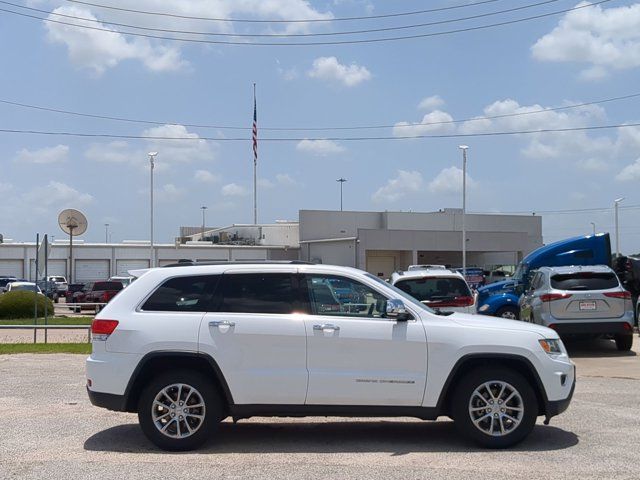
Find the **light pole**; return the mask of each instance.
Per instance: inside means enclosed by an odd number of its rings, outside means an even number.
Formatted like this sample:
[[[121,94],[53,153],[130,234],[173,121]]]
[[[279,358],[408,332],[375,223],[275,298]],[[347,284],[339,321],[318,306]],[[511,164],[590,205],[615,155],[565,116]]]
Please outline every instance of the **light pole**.
[[[343,185],[346,181],[347,183],[347,179],[340,177],[342,178],[337,179],[336,181],[340,183],[340,211],[343,211]]]
[[[202,214],[202,226],[201,241],[204,241],[205,225],[205,212],[208,207],[204,206],[201,206]]]
[[[107,223],[104,224],[105,228],[105,243],[109,243],[108,240],[108,234],[109,224]]]
[[[157,156],[158,152],[149,152],[150,172],[150,266],[151,268],[155,267],[154,248],[154,202],[153,198],[154,188],[153,178],[154,166],[155,157]]]
[[[624,196],[614,200],[615,223],[616,246],[616,257],[617,259],[620,255],[619,238],[619,230],[618,215],[619,203],[623,201],[625,198]]]
[[[469,147],[465,145],[460,145],[459,147],[462,151],[463,155],[463,192],[462,215],[462,263],[463,275],[466,279],[466,180],[467,158],[467,151]]]
[[[592,226],[593,231],[593,235],[597,234],[596,233],[596,226],[595,222],[590,222],[590,223]]]

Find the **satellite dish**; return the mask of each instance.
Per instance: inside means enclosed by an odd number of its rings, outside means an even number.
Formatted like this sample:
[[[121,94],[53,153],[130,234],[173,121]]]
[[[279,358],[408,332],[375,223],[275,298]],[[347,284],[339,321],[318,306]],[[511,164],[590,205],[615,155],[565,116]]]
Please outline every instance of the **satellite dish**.
[[[59,225],[63,232],[71,236],[79,236],[86,232],[88,224],[87,220],[84,214],[77,210],[73,209],[65,209],[59,214],[58,221]]]

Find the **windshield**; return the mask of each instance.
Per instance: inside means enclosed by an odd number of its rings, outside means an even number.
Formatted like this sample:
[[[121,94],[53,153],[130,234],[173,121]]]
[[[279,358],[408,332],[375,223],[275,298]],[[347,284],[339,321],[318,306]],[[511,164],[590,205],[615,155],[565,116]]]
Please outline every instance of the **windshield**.
[[[517,281],[521,282],[528,271],[529,265],[524,263],[520,263],[517,267],[514,273],[512,278]]]
[[[17,284],[12,284],[11,286],[11,290],[20,291],[18,290],[33,291],[40,291],[39,288],[34,285],[25,284],[21,284],[15,285]]]
[[[404,292],[422,302],[427,301],[451,300],[463,296],[472,296],[468,286],[462,278],[454,277],[428,277],[424,278],[416,278],[403,280],[396,282],[395,286]]]
[[[422,310],[425,310],[430,313],[435,314],[435,310],[432,309],[409,295],[393,285],[392,285],[369,273],[364,274],[370,279],[372,279],[388,288],[389,288],[399,295],[397,298],[409,303],[418,308]]]

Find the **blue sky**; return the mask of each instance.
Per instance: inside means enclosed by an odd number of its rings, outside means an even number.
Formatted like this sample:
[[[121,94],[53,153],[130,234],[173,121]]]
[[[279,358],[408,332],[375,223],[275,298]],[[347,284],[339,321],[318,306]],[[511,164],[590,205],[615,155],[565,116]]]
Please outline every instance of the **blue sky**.
[[[461,142],[469,145],[469,210],[485,212],[546,211],[610,207],[616,197],[627,197],[621,206],[640,205],[640,127],[584,132],[486,137],[361,141],[326,141],[327,137],[457,134],[637,123],[640,98],[556,111],[453,124],[417,125],[483,116],[506,115],[640,93],[640,2],[618,0],[518,24],[457,34],[376,44],[305,46],[204,45],[129,36],[50,23],[0,12],[0,42],[7,47],[0,49],[0,100],[95,114],[172,123],[152,125],[82,118],[0,104],[0,128],[144,136],[209,137],[219,140],[118,140],[0,133],[0,233],[17,240],[31,240],[36,232],[58,235],[57,213],[68,206],[85,211],[90,221],[85,241],[104,240],[104,223],[109,223],[113,241],[148,238],[148,150],[158,151],[156,176],[156,240],[171,242],[180,225],[200,225],[202,205],[206,205],[209,226],[252,221],[252,142],[230,142],[223,138],[249,137],[251,132],[187,127],[182,124],[252,126],[252,83],[257,82],[259,128],[393,125],[397,128],[360,131],[259,132],[261,137],[280,135],[310,140],[259,144],[259,220],[296,219],[298,210],[339,208],[338,177],[346,177],[344,209],[427,211],[461,205]],[[97,21],[87,22],[52,16],[48,18],[119,30],[96,22],[116,22],[156,28],[233,33],[319,33],[355,29],[379,28],[460,18],[531,4],[532,0],[498,0],[486,4],[401,18],[290,24],[239,24],[189,20],[114,11],[67,1],[31,0],[20,5]],[[301,0],[243,1],[97,0],[93,3],[190,16],[289,20],[366,16],[465,4],[464,0],[307,2]],[[592,220],[599,230],[613,230],[613,211],[609,211],[543,215],[545,242],[590,231]],[[585,5],[575,1],[559,0],[530,9],[432,27],[350,37],[365,38],[441,31],[505,21]],[[640,252],[640,208],[620,210],[622,252]],[[0,5],[21,13],[48,15]],[[308,37],[300,41],[316,41],[327,37]]]

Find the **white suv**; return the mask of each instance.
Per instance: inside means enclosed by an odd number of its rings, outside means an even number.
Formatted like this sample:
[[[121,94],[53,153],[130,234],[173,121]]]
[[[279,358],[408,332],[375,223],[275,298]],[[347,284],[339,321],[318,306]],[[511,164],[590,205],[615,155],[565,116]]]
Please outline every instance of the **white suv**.
[[[457,314],[442,316],[396,288],[370,274],[351,268],[293,262],[180,266],[150,269],[108,303],[92,322],[93,351],[86,364],[88,393],[92,404],[113,410],[137,412],[142,430],[153,443],[165,450],[191,450],[201,445],[227,416],[235,420],[256,416],[410,416],[431,421],[443,415],[453,418],[462,434],[487,447],[503,448],[518,443],[530,433],[539,415],[547,419],[564,411],[570,403],[575,383],[575,370],[557,333],[545,327],[514,321]]]

